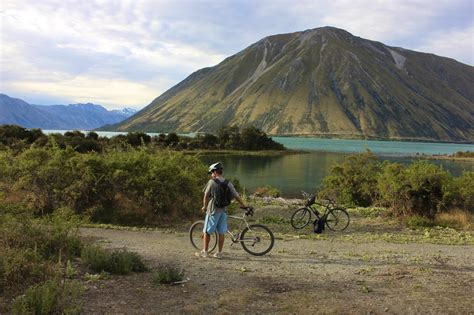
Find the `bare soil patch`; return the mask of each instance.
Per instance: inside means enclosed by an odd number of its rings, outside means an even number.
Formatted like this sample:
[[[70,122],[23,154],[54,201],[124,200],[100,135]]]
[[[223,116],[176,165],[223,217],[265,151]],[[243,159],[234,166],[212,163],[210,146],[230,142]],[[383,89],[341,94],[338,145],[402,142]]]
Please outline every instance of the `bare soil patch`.
[[[439,313],[473,313],[474,279],[474,246],[433,244],[426,242],[400,242],[382,237],[367,237],[387,233],[408,233],[404,228],[393,224],[387,224],[384,230],[383,219],[368,220],[362,217],[352,216],[353,221],[347,232],[338,234],[326,232],[322,237],[314,237],[309,229],[297,234],[284,224],[268,224],[277,236],[276,245],[270,253],[262,257],[250,256],[237,245],[230,246],[227,242],[224,260],[195,257],[187,235],[186,225],[171,230],[147,231],[132,231],[92,228],[83,229],[82,233],[109,248],[126,248],[142,255],[152,267],[162,263],[171,263],[184,268],[189,281],[181,285],[153,285],[150,273],[116,276],[103,280],[87,283],[84,306],[84,313],[160,314],[165,313],[257,313],[261,314],[270,313],[386,313],[390,314]],[[287,217],[288,209],[267,207],[260,212],[260,217]]]

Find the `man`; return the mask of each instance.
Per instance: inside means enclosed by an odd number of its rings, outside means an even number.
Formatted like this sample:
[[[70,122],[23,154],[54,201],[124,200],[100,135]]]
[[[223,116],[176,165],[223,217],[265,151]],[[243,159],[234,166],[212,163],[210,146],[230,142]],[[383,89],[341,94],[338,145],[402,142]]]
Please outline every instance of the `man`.
[[[217,230],[218,234],[218,250],[214,255],[215,258],[221,259],[224,242],[225,234],[228,230],[227,225],[227,211],[226,207],[218,207],[217,200],[221,193],[221,185],[224,185],[224,190],[229,189],[232,198],[237,200],[242,207],[247,207],[238,194],[233,185],[222,176],[223,170],[222,163],[218,162],[210,165],[208,172],[212,177],[208,182],[204,190],[203,205],[201,211],[206,213],[205,222],[203,232],[203,250],[196,254],[201,257],[208,257],[208,248],[211,235]]]

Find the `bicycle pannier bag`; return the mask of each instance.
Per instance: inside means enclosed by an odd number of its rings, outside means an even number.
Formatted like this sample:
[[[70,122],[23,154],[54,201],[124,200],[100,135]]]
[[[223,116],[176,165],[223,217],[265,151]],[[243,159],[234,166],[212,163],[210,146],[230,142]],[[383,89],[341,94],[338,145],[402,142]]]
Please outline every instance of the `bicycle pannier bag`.
[[[313,222],[314,226],[314,233],[320,234],[322,233],[324,229],[325,222],[322,217],[321,219],[317,220],[315,220],[314,224]]]
[[[216,207],[219,208],[223,208],[227,206],[231,203],[232,197],[232,193],[229,187],[229,182],[230,181],[226,180],[223,182],[219,181],[218,179],[214,179],[214,180],[218,186],[216,196],[214,196],[214,202]]]

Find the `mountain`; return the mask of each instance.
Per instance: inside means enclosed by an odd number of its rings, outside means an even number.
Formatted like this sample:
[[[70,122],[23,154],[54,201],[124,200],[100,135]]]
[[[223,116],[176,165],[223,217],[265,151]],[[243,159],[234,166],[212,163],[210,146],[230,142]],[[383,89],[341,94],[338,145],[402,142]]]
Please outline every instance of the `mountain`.
[[[0,94],[0,124],[15,124],[27,128],[56,129],[60,130],[71,129],[91,130],[107,124],[113,124],[121,121],[132,115],[136,111],[128,108],[121,110],[115,110],[109,111],[102,106],[89,103],[85,104],[55,105],[31,105],[20,99],[12,98],[4,94]]]
[[[146,108],[124,121],[109,128],[116,131],[183,132],[214,131],[223,125],[255,126],[270,134],[277,135],[309,135],[329,137],[394,139],[462,142],[474,142],[474,68],[451,59],[391,46],[354,36],[343,30],[330,27],[325,27],[305,31],[266,37],[213,67],[198,70],[151,102]]]

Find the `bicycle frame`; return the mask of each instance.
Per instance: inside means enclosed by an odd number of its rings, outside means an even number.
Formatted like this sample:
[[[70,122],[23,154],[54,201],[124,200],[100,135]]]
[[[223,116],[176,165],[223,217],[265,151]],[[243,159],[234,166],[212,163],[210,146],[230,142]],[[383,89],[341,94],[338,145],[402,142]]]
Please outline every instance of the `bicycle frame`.
[[[237,234],[233,234],[229,229],[227,232],[228,235],[229,233],[232,242],[231,246],[235,243],[243,242],[245,240],[240,240],[240,235],[244,228],[246,227],[250,229],[250,227],[248,221],[246,220],[246,216],[244,212],[242,215],[243,216],[228,215],[228,219],[229,218],[241,221],[239,224],[238,228],[238,232]]]
[[[315,202],[314,204],[305,206],[309,211],[310,209],[310,213],[315,216],[318,220],[326,217],[329,211],[329,205],[326,205]],[[323,213],[322,216],[318,210],[317,210],[316,206],[320,206],[325,208]]]
[[[328,214],[330,209],[334,208],[335,204],[333,200],[329,199],[328,199],[326,203],[321,203],[315,200],[314,199],[313,204],[307,205],[304,206],[311,211],[318,219],[325,218],[326,218]],[[317,206],[321,206],[324,210],[322,217],[319,212],[316,208]],[[310,195],[303,191],[303,196],[307,197],[310,196]]]

